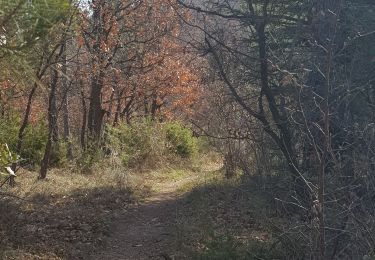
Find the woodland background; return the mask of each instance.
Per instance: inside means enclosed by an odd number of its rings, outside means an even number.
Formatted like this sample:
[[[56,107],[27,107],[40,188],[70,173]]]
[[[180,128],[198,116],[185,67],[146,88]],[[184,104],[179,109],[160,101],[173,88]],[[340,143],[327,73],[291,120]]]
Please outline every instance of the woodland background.
[[[45,189],[65,184],[57,182],[68,179],[81,188],[105,184],[118,185],[99,194],[110,193],[112,197],[100,202],[118,208],[116,203],[131,204],[129,195],[145,188],[122,186],[122,178],[130,172],[134,175],[157,170],[173,175],[166,167],[182,168],[188,172],[208,163],[202,159],[222,161],[223,166],[212,182],[190,187],[190,201],[184,209],[203,206],[194,202],[214,204],[214,208],[206,207],[207,223],[218,223],[211,218],[220,211],[224,214],[224,235],[214,226],[211,231],[204,232],[190,249],[197,259],[374,259],[375,247],[375,4],[372,0],[201,0],[95,0],[84,2],[73,0],[2,0],[0,4],[0,162],[3,171],[0,185],[0,256],[9,257],[10,249],[25,247],[28,254],[37,254],[42,246],[19,239],[24,234],[19,223],[32,223],[33,219],[19,219],[20,211],[42,212],[22,201],[26,195],[36,200],[43,193],[42,204],[55,198],[48,192],[34,189],[25,195],[25,180],[34,180]],[[62,252],[51,250],[58,257],[70,256],[76,246],[68,243]],[[52,209],[51,218],[65,218],[59,212]],[[240,229],[248,231],[246,239],[239,235]],[[88,216],[96,211],[84,206]],[[87,203],[94,201],[99,195],[94,193]],[[93,231],[91,243],[95,245],[96,235]],[[244,223],[255,221],[247,230]],[[54,183],[48,183],[50,171]],[[190,222],[185,213],[182,221]],[[31,231],[38,225],[27,225]],[[200,225],[194,221],[186,226]],[[46,221],[38,219],[40,227]],[[261,235],[251,234],[258,229]],[[43,242],[47,248],[53,245]]]

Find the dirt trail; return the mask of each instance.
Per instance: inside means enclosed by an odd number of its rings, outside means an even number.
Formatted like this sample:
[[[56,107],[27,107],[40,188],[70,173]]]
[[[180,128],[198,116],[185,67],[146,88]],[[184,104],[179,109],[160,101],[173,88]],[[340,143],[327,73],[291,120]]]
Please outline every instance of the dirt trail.
[[[178,181],[157,184],[157,191],[142,203],[129,210],[121,219],[121,220],[113,225],[111,236],[109,240],[108,247],[103,251],[91,257],[90,259],[114,259],[118,260],[123,259],[135,260],[142,259],[175,259],[174,255],[176,251],[175,240],[173,228],[176,220],[177,206],[179,199],[182,195],[178,193],[178,189],[186,184],[194,181],[199,176],[192,176]]]

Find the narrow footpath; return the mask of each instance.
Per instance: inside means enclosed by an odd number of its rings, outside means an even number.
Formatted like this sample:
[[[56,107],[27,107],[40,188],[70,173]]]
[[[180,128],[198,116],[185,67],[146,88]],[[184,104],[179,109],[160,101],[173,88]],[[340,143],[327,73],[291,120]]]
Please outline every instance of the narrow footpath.
[[[126,213],[118,222],[113,224],[111,235],[108,242],[108,247],[103,251],[94,255],[89,259],[110,259],[123,260],[127,259],[131,260],[148,259],[167,259],[165,260],[175,259],[175,255],[176,251],[174,226],[176,222],[178,203],[183,195],[177,191],[185,185],[196,180],[197,175],[177,181],[164,183],[158,183],[157,192],[154,193],[142,203],[135,206]]]

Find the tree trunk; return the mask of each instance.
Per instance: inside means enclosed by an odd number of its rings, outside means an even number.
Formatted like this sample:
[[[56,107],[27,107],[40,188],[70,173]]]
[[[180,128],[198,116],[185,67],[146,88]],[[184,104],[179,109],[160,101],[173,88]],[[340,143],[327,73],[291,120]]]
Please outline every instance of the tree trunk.
[[[82,119],[81,134],[80,139],[81,143],[81,147],[84,151],[86,148],[86,139],[85,141],[87,122],[87,109],[86,102],[84,94],[83,83],[81,79],[80,83],[81,87],[81,99],[83,112],[82,115]]]
[[[101,45],[104,40],[103,38],[104,28],[104,23],[102,15],[103,5],[104,1],[95,1],[93,9],[93,29],[94,43],[92,49],[92,56],[93,54],[92,62],[93,74],[91,78],[91,86],[90,101],[88,115],[88,130],[89,136],[94,145],[99,145],[101,136],[102,124],[104,115],[101,103],[101,93],[103,85],[104,77],[104,66],[105,54],[102,49]]]
[[[112,113],[114,101],[115,91],[116,90],[112,89],[112,93],[111,93],[109,106],[107,114],[107,118],[106,122],[109,122],[111,120],[113,113]]]
[[[113,121],[113,125],[114,127],[118,125],[120,115],[121,111],[121,99],[123,94],[123,90],[119,91],[118,89],[116,92],[117,93],[116,97],[117,97],[116,107],[115,116]]]
[[[144,97],[143,102],[144,109],[144,113],[145,117],[149,116],[149,107],[148,98],[146,97]]]
[[[104,74],[100,71],[99,74],[93,77],[91,87],[90,101],[88,119],[88,129],[90,137],[92,141],[98,144],[100,140],[101,134],[103,117],[104,115],[101,104],[101,93]]]
[[[69,113],[68,104],[69,106],[69,88],[67,78],[67,67],[66,46],[66,40],[63,44],[64,52],[62,56],[63,63],[62,72],[62,80],[61,78],[62,84],[63,95],[62,106],[63,126],[63,130],[64,140],[67,146],[67,149],[66,154],[68,159],[71,160],[73,159],[73,156],[70,130]]]
[[[265,29],[267,24],[262,23],[257,27],[259,50],[260,68],[261,90],[264,94],[268,102],[273,121],[275,122],[279,132],[279,137],[274,139],[281,150],[288,163],[289,168],[293,174],[292,177],[294,181],[295,189],[294,187],[296,193],[305,206],[309,205],[311,192],[310,188],[301,175],[299,170],[295,152],[292,146],[292,135],[288,126],[288,120],[282,115],[277,107],[275,97],[269,85],[267,46]]]
[[[338,0],[332,0],[328,1],[324,0],[317,0],[313,2],[315,9],[313,16],[312,31],[314,40],[320,45],[315,47],[321,54],[316,62],[315,66],[324,73],[324,80],[317,86],[320,90],[322,100],[320,104],[318,105],[321,112],[320,122],[316,122],[321,126],[318,137],[320,150],[316,153],[319,158],[318,181],[317,189],[318,197],[316,203],[318,205],[317,216],[319,223],[317,253],[318,259],[322,260],[326,258],[325,211],[325,196],[326,174],[328,161],[334,156],[330,154],[331,148],[330,117],[330,103],[331,79],[333,67],[333,56],[337,47],[335,42],[338,17],[341,9],[342,1]],[[323,53],[320,46],[322,46],[325,50]]]
[[[130,98],[128,102],[127,103],[125,98],[125,102],[126,104],[125,106],[121,113],[120,112],[120,116],[123,120],[125,118],[127,124],[130,124],[131,111],[131,107],[134,101],[135,97],[135,91],[136,87],[134,85],[133,89],[133,93]]]
[[[45,179],[47,174],[53,142],[55,129],[56,129],[57,118],[56,97],[56,92],[58,80],[59,72],[55,69],[54,68],[51,81],[49,98],[48,117],[48,136],[44,154],[43,158],[41,162],[41,167],[40,172],[39,179]]]

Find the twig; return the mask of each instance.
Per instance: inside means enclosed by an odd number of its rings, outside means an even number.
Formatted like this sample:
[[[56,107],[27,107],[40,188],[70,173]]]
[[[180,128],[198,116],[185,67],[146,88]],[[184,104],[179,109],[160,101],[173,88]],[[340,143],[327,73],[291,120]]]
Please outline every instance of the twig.
[[[19,197],[19,196],[7,193],[0,192],[0,196],[3,196],[15,198],[23,201],[28,201],[28,202],[30,201],[24,198]]]
[[[10,176],[6,178],[4,182],[0,185],[0,188],[5,185],[5,183],[9,181],[10,177]]]

